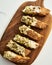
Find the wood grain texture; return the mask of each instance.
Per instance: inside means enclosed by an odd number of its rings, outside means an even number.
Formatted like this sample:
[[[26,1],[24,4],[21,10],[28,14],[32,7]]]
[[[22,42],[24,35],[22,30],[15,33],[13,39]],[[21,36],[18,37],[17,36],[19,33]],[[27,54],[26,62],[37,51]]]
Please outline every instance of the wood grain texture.
[[[4,51],[9,49],[6,48],[6,46],[7,42],[11,39],[18,33],[20,34],[19,29],[18,29],[20,25],[22,25],[21,21],[20,21],[22,16],[23,16],[22,10],[23,10],[25,6],[30,5],[38,5],[43,6],[43,0],[38,0],[35,2],[26,2],[21,5],[15,14],[7,28],[0,42],[0,52],[2,55]],[[50,18],[52,18],[50,14],[46,15],[45,17],[35,16],[36,18],[44,22],[47,22],[48,23],[48,27],[46,29],[42,30],[36,29],[38,28],[31,28],[35,30],[44,36],[40,41],[36,41],[40,44],[40,47],[35,50],[32,50],[30,54],[28,56],[32,59],[28,60],[30,61],[24,64],[17,63],[19,64],[16,65],[31,65],[31,64],[36,58],[40,52],[43,46],[44,45],[47,38],[51,30],[52,19]],[[24,35],[23,34],[23,36],[24,36]]]

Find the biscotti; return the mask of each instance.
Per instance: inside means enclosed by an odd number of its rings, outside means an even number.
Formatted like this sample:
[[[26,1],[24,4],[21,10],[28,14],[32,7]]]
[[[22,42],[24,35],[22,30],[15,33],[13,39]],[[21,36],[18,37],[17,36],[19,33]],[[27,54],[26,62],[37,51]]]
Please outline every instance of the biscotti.
[[[40,34],[29,27],[25,25],[23,25],[19,27],[20,33],[21,33],[28,36],[34,40],[39,40],[44,37],[43,36],[43,35]]]
[[[39,20],[38,20],[34,17],[26,16],[22,16],[21,21],[22,22],[30,26],[31,26],[41,29],[45,29],[48,25],[48,24]]]
[[[25,56],[25,48],[22,46],[21,46],[17,43],[11,40],[10,40],[6,46],[10,49],[19,54],[23,56]]]
[[[16,35],[14,35],[16,36],[12,39],[22,45],[26,46],[28,48],[35,49],[40,46],[39,45],[37,42],[33,41],[28,38],[22,36],[18,34]]]
[[[48,14],[49,14],[50,11],[47,9],[43,7],[39,6],[35,6],[29,5],[31,6],[26,6],[24,10],[22,12],[26,14],[33,15],[37,15],[44,16]]]
[[[10,51],[4,51],[4,53],[3,57],[13,62],[18,63],[24,63],[26,62],[31,58],[27,57],[23,57],[20,55],[14,53]]]

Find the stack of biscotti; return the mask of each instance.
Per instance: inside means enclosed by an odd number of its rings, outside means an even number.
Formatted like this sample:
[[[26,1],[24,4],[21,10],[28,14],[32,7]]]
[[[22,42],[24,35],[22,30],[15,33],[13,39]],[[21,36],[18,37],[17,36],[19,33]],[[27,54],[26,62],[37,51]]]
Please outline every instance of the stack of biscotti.
[[[48,25],[46,22],[43,22],[39,20],[35,17],[35,15],[42,16],[42,17],[47,15],[48,13],[49,15],[49,10],[43,7],[38,6],[34,6],[30,5],[31,6],[26,6],[24,10],[22,11],[24,14],[21,19],[21,22],[25,24],[20,26],[19,25],[19,29],[20,33],[24,35],[25,35],[25,36],[20,35],[20,34],[16,34],[14,38],[11,40],[10,39],[6,46],[9,50],[8,51],[4,51],[3,57],[13,62],[18,63],[27,63],[25,62],[29,61],[30,57],[27,56],[31,53],[31,51],[35,49],[35,50],[40,46],[39,42],[38,44],[37,41],[41,40],[44,36],[36,31],[37,30],[34,30],[30,27],[36,27],[34,28],[42,29],[42,30],[46,28]],[[27,49],[28,53],[26,51]],[[27,36],[28,37],[24,37],[26,36]],[[25,16],[25,14],[26,14],[26,15]]]

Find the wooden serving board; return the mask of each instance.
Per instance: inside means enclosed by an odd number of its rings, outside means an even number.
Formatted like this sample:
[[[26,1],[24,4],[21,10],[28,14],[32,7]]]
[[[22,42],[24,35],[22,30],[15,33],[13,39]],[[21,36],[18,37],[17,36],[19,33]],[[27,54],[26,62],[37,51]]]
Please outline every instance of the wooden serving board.
[[[22,10],[26,7],[24,6],[31,5],[39,5],[43,7],[43,0],[38,0],[35,2],[29,2],[31,1],[23,3],[19,8],[12,19],[5,32],[4,33],[4,34],[1,40],[0,41],[0,50],[1,56],[6,49],[6,46],[7,42],[11,39],[18,33],[20,34],[19,29],[18,29],[20,25],[22,25],[21,21],[20,21],[22,16],[23,16]],[[52,22],[51,18],[52,18],[50,14],[46,15],[45,17],[35,16],[36,18],[44,22],[47,22],[48,23],[48,27],[46,29],[42,30],[36,29],[38,28],[32,28],[44,36],[40,41],[36,41],[40,44],[40,47],[35,50],[32,50],[30,54],[28,56],[32,59],[28,60],[30,61],[24,64],[17,63],[19,64],[16,65],[29,65],[36,59],[42,48],[45,43],[46,40],[51,30],[51,26]],[[27,51],[27,53],[28,53],[28,52]]]

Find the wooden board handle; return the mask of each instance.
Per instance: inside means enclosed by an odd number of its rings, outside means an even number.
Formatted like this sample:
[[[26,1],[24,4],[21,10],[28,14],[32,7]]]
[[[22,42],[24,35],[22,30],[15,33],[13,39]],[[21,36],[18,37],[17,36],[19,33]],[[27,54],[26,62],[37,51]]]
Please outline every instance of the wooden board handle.
[[[37,0],[36,3],[36,5],[44,6],[43,5],[44,0]]]

